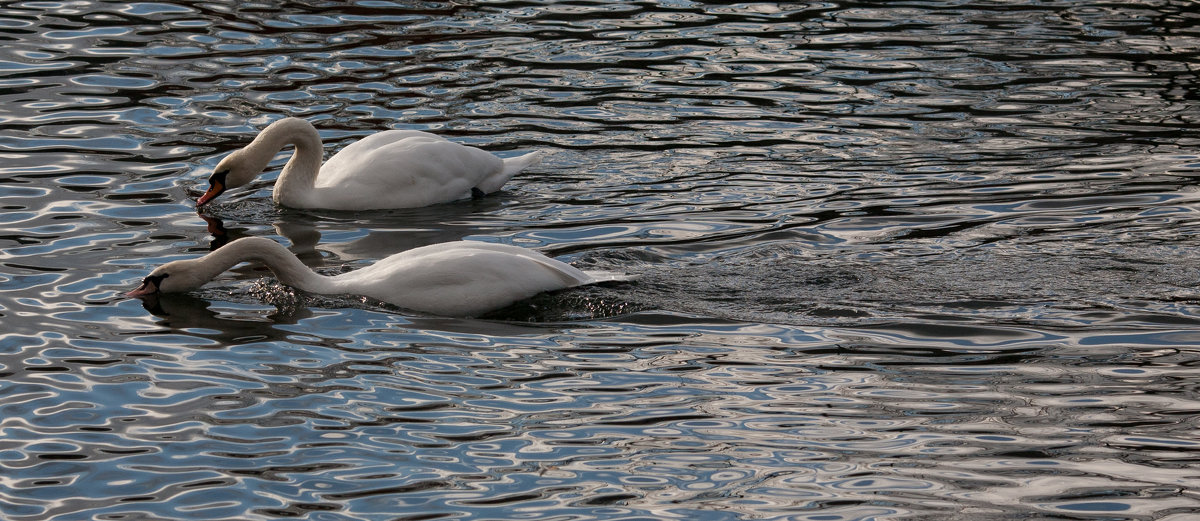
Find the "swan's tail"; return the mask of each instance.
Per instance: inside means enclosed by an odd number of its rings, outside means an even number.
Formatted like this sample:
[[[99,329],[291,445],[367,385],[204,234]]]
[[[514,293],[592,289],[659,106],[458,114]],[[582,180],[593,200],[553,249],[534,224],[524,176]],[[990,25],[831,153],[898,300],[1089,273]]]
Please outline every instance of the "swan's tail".
[[[541,151],[535,151],[520,156],[503,159],[503,167],[501,171],[489,177],[482,180],[476,187],[485,194],[500,190],[503,185],[517,173],[532,165],[537,163],[541,158],[543,154]]]

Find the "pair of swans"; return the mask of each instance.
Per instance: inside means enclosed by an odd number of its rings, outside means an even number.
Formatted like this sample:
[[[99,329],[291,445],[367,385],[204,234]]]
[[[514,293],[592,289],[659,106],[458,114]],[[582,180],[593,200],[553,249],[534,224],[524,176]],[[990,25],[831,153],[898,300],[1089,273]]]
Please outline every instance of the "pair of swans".
[[[295,150],[274,184],[273,199],[278,204],[290,207],[359,210],[418,207],[486,194],[499,190],[512,176],[539,160],[540,151],[506,159],[420,131],[392,130],[374,134],[346,147],[322,165],[323,150],[318,131],[304,119],[286,118],[270,124],[250,144],[220,160],[209,180],[209,187],[196,204],[205,205],[228,189],[246,185],[265,169],[276,153],[291,144]],[[411,310],[449,316],[476,316],[540,293],[617,278],[608,274],[585,272],[534,251],[516,246],[470,241],[459,241],[430,245],[391,255],[365,268],[334,276],[323,276],[311,270],[282,245],[266,238],[247,237],[236,240],[200,258],[170,262],[153,270],[128,297],[194,290],[242,261],[257,261],[266,264],[281,282],[312,293],[363,295]]]

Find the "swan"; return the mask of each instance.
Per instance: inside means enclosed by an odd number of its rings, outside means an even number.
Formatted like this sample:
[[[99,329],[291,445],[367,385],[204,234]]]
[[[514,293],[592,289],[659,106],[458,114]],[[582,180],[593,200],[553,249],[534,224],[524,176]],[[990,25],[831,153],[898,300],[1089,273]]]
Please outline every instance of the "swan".
[[[322,165],[323,149],[319,134],[313,125],[304,119],[289,117],[271,123],[247,146],[231,153],[219,162],[209,180],[209,188],[197,201],[197,206],[204,206],[227,189],[246,185],[262,172],[277,153],[290,143],[296,149],[277,178],[272,197],[277,204],[295,208],[345,210],[369,210],[420,207],[495,192],[514,175],[539,160],[541,152],[535,151],[516,157],[504,159],[482,150],[456,143],[426,132],[411,130],[388,130],[368,136],[344,148]]]
[[[620,280],[621,276],[603,272],[586,272],[532,250],[517,246],[473,241],[454,241],[425,246],[394,254],[364,268],[332,276],[320,275],[306,266],[284,246],[270,239],[259,237],[242,237],[199,258],[169,262],[153,270],[127,297],[138,297],[161,293],[185,292],[198,288],[230,268],[244,261],[259,261],[265,264],[282,283],[313,293],[362,295],[411,310],[447,316],[476,316],[543,292],[609,280]]]

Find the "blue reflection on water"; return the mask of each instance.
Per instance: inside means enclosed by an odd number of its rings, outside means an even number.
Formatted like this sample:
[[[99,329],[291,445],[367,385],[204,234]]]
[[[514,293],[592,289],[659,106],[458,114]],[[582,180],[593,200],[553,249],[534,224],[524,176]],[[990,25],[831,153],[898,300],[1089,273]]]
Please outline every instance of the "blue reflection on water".
[[[1200,508],[1187,490],[1195,395],[1189,384],[1197,353],[1195,169],[1195,24],[1186,1],[1100,5],[1079,1],[1039,6],[659,3],[248,5],[101,2],[90,6],[17,1],[0,13],[0,103],[0,424],[0,517],[7,519],[356,519],[439,518],[652,519],[894,519],[966,516],[993,519],[1091,515],[1117,519],[1156,519]],[[532,246],[586,268],[630,272],[636,280],[544,295],[481,320],[427,317],[351,296],[306,296],[245,265],[190,294],[142,300],[120,298],[155,265],[199,254],[246,235],[272,237],[322,273],[337,273],[416,246],[462,238]],[[192,202],[216,163],[272,120],[291,115],[313,120],[330,152],[383,127],[429,130],[503,155],[536,148],[549,152],[544,162],[489,198],[421,209],[357,213],[277,209],[268,198],[283,155],[249,188],[198,214]]]

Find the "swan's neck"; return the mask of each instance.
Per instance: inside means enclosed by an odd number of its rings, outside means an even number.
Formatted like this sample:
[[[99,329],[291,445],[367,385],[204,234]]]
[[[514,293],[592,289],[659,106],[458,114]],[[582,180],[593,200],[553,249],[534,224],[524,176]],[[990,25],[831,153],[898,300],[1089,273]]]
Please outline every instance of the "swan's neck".
[[[335,294],[341,292],[336,282],[331,278],[316,273],[306,266],[293,254],[283,246],[269,239],[256,237],[250,237],[234,241],[220,248],[202,259],[212,269],[217,270],[214,276],[242,262],[249,261],[259,261],[266,265],[282,283],[308,292],[322,294]]]
[[[322,163],[323,149],[319,134],[315,128],[305,120],[297,118],[285,118],[270,125],[260,133],[248,148],[252,148],[270,157],[288,145],[293,145],[296,150],[277,178],[273,191],[273,199],[282,205],[299,207],[308,206],[298,203],[311,194]]]

